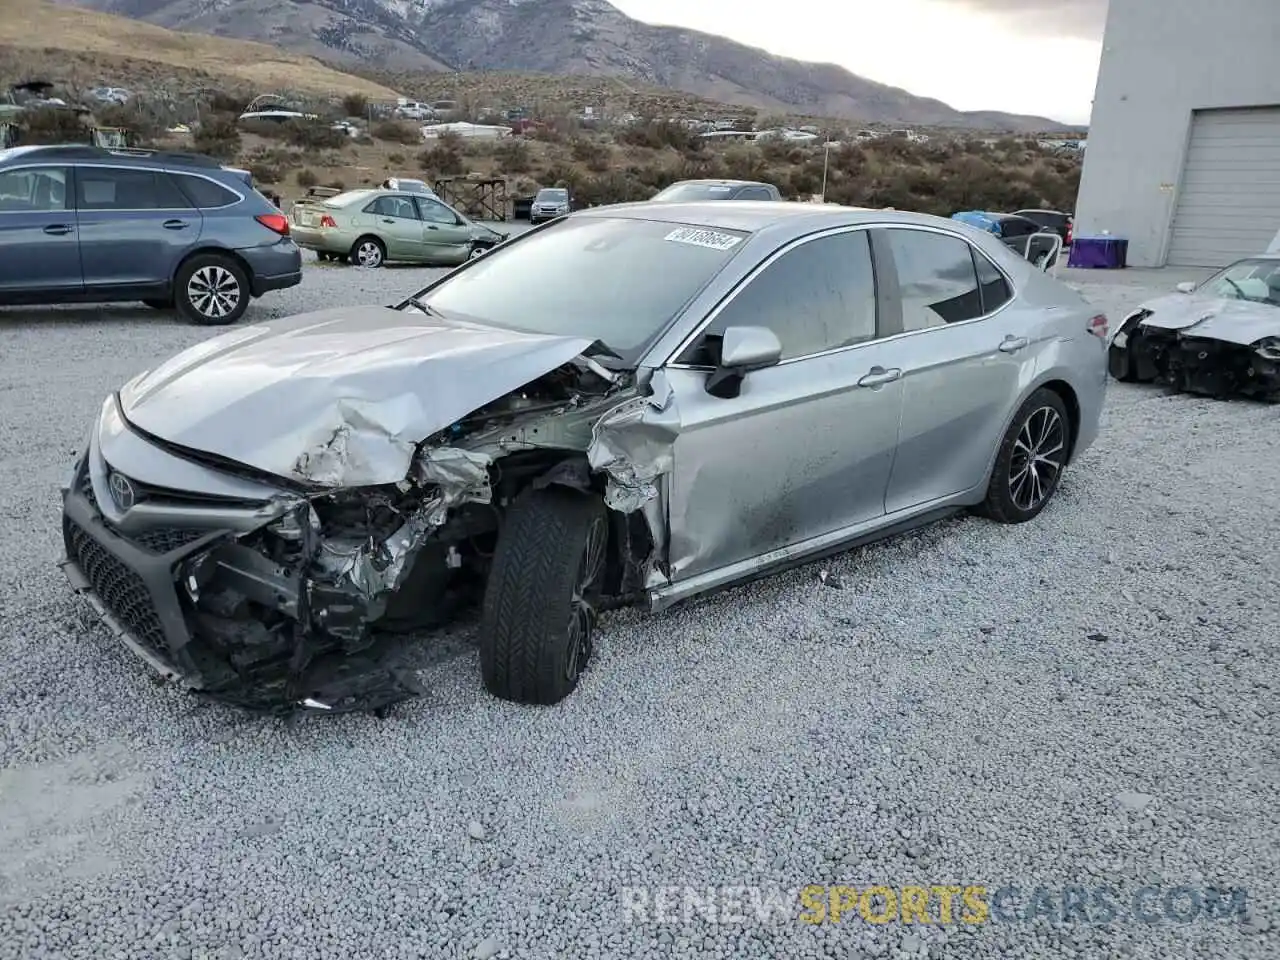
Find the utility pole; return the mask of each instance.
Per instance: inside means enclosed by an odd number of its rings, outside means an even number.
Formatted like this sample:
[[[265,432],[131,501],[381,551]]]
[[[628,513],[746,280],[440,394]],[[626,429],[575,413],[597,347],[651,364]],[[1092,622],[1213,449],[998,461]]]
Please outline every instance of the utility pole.
[[[825,203],[825,192],[827,183],[828,173],[830,141],[828,133],[824,138],[824,158],[821,193],[821,202]]]

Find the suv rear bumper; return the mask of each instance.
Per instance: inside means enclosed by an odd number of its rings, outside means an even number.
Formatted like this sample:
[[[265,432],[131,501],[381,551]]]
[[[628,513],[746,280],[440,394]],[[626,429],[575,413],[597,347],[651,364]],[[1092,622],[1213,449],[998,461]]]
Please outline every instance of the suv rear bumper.
[[[250,282],[252,293],[255,297],[268,292],[292,287],[300,283],[302,278],[302,255],[298,246],[292,239],[283,238],[278,242],[270,245],[245,248],[236,251],[251,268]]]

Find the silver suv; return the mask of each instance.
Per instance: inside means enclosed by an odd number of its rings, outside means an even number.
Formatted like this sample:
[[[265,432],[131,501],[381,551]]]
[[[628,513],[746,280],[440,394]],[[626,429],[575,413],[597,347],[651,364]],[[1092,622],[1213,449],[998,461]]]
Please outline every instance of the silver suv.
[[[564,188],[542,188],[536,195],[531,205],[530,212],[530,222],[535,225],[569,213],[571,206],[571,198],[568,190]]]

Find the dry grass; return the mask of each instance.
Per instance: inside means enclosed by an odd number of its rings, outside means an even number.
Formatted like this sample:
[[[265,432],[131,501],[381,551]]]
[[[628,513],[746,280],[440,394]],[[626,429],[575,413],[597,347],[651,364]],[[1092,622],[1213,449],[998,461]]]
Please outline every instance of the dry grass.
[[[288,90],[304,93],[335,95],[358,93],[378,99],[394,98],[394,91],[372,80],[343,73],[312,58],[291,54],[265,44],[178,32],[136,21],[38,0],[5,0],[0,18],[0,46],[38,54],[64,50],[74,54],[78,61],[93,56],[150,63],[152,76],[158,66],[244,84],[261,91]],[[37,57],[33,66],[37,76],[47,76],[46,57]]]

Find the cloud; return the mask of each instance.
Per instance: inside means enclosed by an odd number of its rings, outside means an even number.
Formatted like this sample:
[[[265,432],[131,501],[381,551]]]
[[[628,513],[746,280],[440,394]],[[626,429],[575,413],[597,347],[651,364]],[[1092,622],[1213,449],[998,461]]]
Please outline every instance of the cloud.
[[[1098,41],[1102,39],[1106,17],[1108,0],[943,0],[948,5],[989,15],[1003,20],[1018,32],[1038,35]]]

